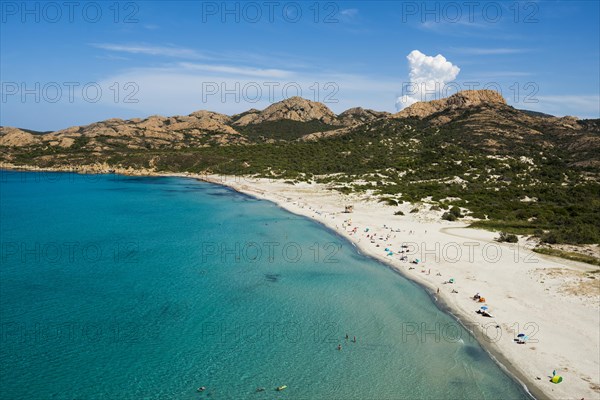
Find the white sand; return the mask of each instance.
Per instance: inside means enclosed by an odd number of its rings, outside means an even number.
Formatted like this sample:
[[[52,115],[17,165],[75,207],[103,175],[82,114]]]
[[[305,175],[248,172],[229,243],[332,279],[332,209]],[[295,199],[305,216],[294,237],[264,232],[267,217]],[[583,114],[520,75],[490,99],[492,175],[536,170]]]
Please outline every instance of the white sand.
[[[591,265],[542,256],[527,250],[523,239],[518,246],[496,243],[494,233],[466,228],[464,223],[452,223],[440,220],[440,212],[428,211],[411,214],[412,205],[392,207],[360,195],[345,196],[322,185],[304,183],[293,185],[265,179],[213,176],[194,177],[228,186],[256,197],[272,201],[288,211],[315,219],[356,244],[361,252],[382,260],[409,278],[428,288],[437,300],[469,328],[483,345],[539,398],[568,399],[600,399],[600,273],[588,274],[598,268]],[[413,243],[409,260],[420,259],[418,266],[398,259],[401,243]],[[565,379],[559,385],[548,382],[553,369]],[[520,331],[531,337],[526,344],[518,344],[513,340]],[[493,318],[486,318],[474,312],[484,305],[488,306]],[[372,242],[365,235],[375,233],[378,237],[391,235],[389,239]],[[486,303],[477,303],[471,297],[478,292],[486,299]],[[354,204],[354,213],[342,213],[346,204]],[[384,250],[390,243],[395,255],[389,257]],[[392,215],[399,209],[404,210],[405,216]],[[455,284],[443,284],[453,277]],[[349,219],[353,222],[348,226],[343,222]],[[392,232],[385,225],[401,232]],[[358,232],[349,234],[356,227]]]

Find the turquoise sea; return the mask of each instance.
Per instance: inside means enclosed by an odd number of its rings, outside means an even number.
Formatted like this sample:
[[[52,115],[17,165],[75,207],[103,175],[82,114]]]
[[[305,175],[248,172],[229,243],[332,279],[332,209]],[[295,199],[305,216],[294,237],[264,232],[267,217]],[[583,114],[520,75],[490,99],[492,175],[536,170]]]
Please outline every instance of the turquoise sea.
[[[378,262],[360,255],[348,242],[313,221],[289,213],[268,202],[256,200],[223,187],[181,178],[142,178],[111,175],[80,175],[64,173],[0,172],[0,236],[1,246],[0,287],[0,399],[524,399],[528,396],[450,316],[438,310],[426,292]],[[285,391],[277,392],[275,387],[288,385]]]

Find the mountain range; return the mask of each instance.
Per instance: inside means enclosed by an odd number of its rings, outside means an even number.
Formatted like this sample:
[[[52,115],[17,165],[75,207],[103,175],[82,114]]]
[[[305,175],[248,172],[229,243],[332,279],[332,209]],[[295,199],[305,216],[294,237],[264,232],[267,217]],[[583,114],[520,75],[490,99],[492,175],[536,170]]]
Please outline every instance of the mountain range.
[[[101,172],[129,170],[145,173],[176,172],[238,174],[274,177],[288,180],[292,184],[299,181],[323,182],[342,192],[370,192],[392,205],[405,201],[445,209],[460,207],[460,215],[469,217],[478,223],[510,232],[535,234],[547,242],[599,243],[600,237],[600,119],[582,120],[572,117],[556,117],[511,107],[499,93],[487,90],[460,92],[443,99],[416,103],[395,114],[356,107],[335,115],[325,104],[294,97],[273,104],[263,110],[253,109],[231,116],[203,110],[184,116],[112,119],[52,132],[36,132],[10,127],[0,127],[0,165],[7,167],[33,167]]]
[[[265,131],[281,131],[272,135],[275,139],[288,138],[297,138],[308,133],[358,125],[372,120],[389,116],[390,113],[354,108],[337,115],[322,103],[314,102],[298,97],[293,97],[271,105],[262,111],[254,109],[233,116],[202,110],[183,116],[164,117],[156,115],[143,119],[136,118],[127,120],[113,118],[83,126],[76,126],[52,132],[37,133],[24,129],[5,127],[0,127],[0,146],[14,147],[43,146],[70,148],[78,139],[87,138],[85,148],[100,150],[115,146],[124,145],[130,148],[162,148],[171,146],[175,148],[220,144],[249,144],[272,136]]]

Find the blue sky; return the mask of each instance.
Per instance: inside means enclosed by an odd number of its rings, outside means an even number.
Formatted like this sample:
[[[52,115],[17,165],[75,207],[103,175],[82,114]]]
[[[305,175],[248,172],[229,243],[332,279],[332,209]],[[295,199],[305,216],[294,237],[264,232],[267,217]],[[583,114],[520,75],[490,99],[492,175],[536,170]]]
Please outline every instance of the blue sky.
[[[355,106],[395,112],[397,100],[413,77],[441,83],[437,93],[427,93],[427,100],[465,88],[497,88],[512,106],[560,115],[574,115],[585,118],[600,118],[600,10],[598,1],[406,2],[314,2],[259,1],[255,2],[94,2],[78,1],[71,7],[62,2],[2,2],[0,33],[1,103],[0,124],[39,130],[54,130],[114,117],[128,118],[152,115],[185,115],[201,108],[231,114],[254,108],[262,109],[272,102],[297,94],[312,100],[322,101],[337,113]],[[442,56],[411,68],[407,56],[416,49],[424,57]],[[455,72],[441,79],[436,64],[451,68]]]

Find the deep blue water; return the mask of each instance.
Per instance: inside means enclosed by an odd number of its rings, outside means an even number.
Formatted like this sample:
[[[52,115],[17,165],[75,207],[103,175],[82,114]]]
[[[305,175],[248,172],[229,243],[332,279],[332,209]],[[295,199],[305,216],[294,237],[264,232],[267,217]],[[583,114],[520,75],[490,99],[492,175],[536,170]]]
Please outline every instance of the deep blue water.
[[[178,178],[140,178],[109,175],[86,175],[2,171],[0,186],[1,251],[0,284],[0,394],[2,399],[299,399],[519,399],[528,397],[451,317],[439,311],[422,289],[377,262],[359,255],[349,243],[312,221],[286,212],[271,203],[254,199],[219,186]],[[289,387],[281,393],[273,390],[282,384]],[[204,392],[196,393],[198,386],[207,386]]]

